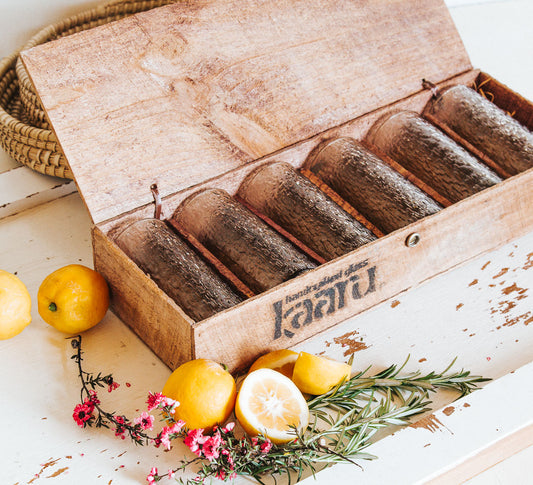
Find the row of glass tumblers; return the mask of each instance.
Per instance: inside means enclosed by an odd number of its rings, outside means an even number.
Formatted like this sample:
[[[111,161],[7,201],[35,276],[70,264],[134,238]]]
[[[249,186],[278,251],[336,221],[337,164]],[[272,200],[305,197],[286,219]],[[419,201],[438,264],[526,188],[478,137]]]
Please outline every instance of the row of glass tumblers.
[[[501,177],[416,112],[398,111],[387,115],[376,122],[367,135],[365,144],[346,136],[324,142],[305,163],[304,167],[357,211],[344,208],[306,177],[287,162],[271,162],[260,165],[247,176],[234,197],[222,189],[204,189],[191,195],[179,205],[168,223],[155,219],[146,219],[135,222],[123,230],[116,239],[117,244],[194,320],[201,320],[239,303],[251,294],[258,294],[314,268],[319,264],[343,255],[386,234],[439,211],[443,205],[456,202],[501,181]],[[464,86],[456,86],[443,91],[431,101],[428,110],[434,118],[448,125],[471,144],[488,155],[502,168],[502,172],[513,175],[533,166],[533,136],[526,128],[473,90]],[[172,223],[186,230],[233,273],[243,285],[239,289],[220,275],[171,227]],[[440,195],[441,204],[395,170],[382,157],[399,164]],[[367,144],[380,154],[382,158],[368,148]]]

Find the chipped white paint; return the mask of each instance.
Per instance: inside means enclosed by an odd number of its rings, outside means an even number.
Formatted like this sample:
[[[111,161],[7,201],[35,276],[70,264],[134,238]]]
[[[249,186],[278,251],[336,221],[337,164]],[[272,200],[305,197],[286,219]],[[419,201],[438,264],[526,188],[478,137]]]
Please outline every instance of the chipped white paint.
[[[423,418],[422,422],[396,432],[373,445],[368,451],[378,456],[379,460],[363,463],[363,470],[343,465],[322,471],[320,475],[320,483],[363,483],[367,485],[390,483],[401,485],[429,483],[434,485],[461,483],[485,470],[490,466],[533,444],[533,410],[529,404],[533,398],[533,362],[487,385],[483,389],[461,399]],[[311,478],[303,482],[307,485],[314,483]],[[516,434],[519,442],[511,441]],[[488,461],[484,459],[487,454],[491,457]]]
[[[54,177],[47,177],[40,174],[25,167],[21,166],[9,170],[0,174],[0,219],[21,212],[25,210],[72,193],[77,190],[74,182],[60,178]]]

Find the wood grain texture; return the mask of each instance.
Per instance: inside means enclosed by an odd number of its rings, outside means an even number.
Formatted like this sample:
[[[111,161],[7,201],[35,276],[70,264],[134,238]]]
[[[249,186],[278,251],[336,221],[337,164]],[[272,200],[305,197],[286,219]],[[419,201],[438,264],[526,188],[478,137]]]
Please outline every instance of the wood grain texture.
[[[533,112],[531,109],[531,102],[520,94],[512,90],[485,72],[480,72],[473,86],[477,90],[481,89],[486,96],[499,107],[505,111],[511,113],[516,120],[531,131],[533,131]]]
[[[362,247],[344,257],[323,265],[221,314],[198,323],[195,327],[195,355],[226,362],[232,368],[243,367],[267,347],[271,350],[290,347],[322,331],[464,262],[529,232],[533,226],[533,193],[530,189],[533,179],[533,169],[486,190]],[[409,248],[405,244],[406,236],[414,232],[420,233],[421,239],[418,245]],[[451,230],[459,219],[462,230]],[[248,338],[251,331],[255,334],[253,339]]]
[[[311,156],[321,143],[336,137],[346,136],[358,139],[363,139],[370,128],[379,117],[398,109],[407,109],[421,112],[431,98],[431,93],[427,90],[423,90],[411,96],[350,121],[340,126],[333,127],[307,140],[303,141],[270,155],[261,158],[228,172],[223,173],[199,185],[179,191],[163,198],[162,213],[162,219],[170,218],[178,205],[189,196],[201,188],[219,188],[227,191],[231,195],[235,195],[246,176],[262,164],[274,161],[284,161],[298,168],[302,167],[306,159]],[[152,217],[154,213],[154,204],[152,200],[136,209],[105,222],[98,224],[101,229],[112,237],[126,224],[139,219]],[[393,161],[387,159],[387,163],[411,182],[434,198],[438,195],[412,174]],[[441,87],[456,83],[465,83],[470,86],[478,76],[479,71],[473,70],[457,76],[439,85]],[[438,202],[445,206],[450,205],[449,201],[441,197]],[[357,219],[357,215],[350,211],[350,207],[343,207]],[[381,235],[375,228],[367,226],[377,235]],[[303,174],[308,175],[309,171],[300,170]]]
[[[101,222],[150,202],[150,185],[156,181],[163,197],[201,182],[419,91],[423,76],[438,83],[472,67],[443,1],[428,0],[421,9],[417,0],[335,1],[231,0],[192,3],[183,1],[31,49],[22,56],[94,221]]]
[[[464,483],[465,479],[471,478],[528,447],[533,445],[533,424],[530,424],[517,431],[491,444],[474,455],[466,457],[464,461],[453,468],[446,471],[437,477],[427,481],[425,485],[447,485],[451,483]]]
[[[533,226],[533,215],[530,208],[533,203],[530,187],[533,182],[533,171],[529,170],[471,197],[356,250],[348,255],[326,264],[206,320],[191,324],[191,335],[181,342],[191,342],[191,357],[206,357],[225,362],[233,369],[241,368],[267,349],[291,347],[416,285],[472,258],[529,232]],[[235,193],[246,176],[256,167],[268,161],[283,160],[298,168],[320,142],[332,136],[352,136],[361,138],[380,116],[397,108],[422,110],[431,95],[427,91],[415,95],[322,134],[203,184],[203,188],[219,187]],[[138,298],[135,293],[119,294],[115,306],[120,316],[140,334],[144,334],[145,342],[168,363],[170,343],[157,340],[157,332],[146,333],[146,328],[151,328],[151,315],[126,311],[139,304],[126,298]],[[152,213],[154,208],[150,204],[118,219],[102,225],[102,230],[110,234],[127,222]],[[141,273],[126,273],[111,260],[110,267],[100,266],[112,275],[119,274],[135,280],[124,284],[140,286],[154,284]],[[164,200],[165,214],[170,215],[176,206],[198,188],[181,191]],[[421,234],[421,242],[413,248],[406,248],[405,240],[413,231]],[[457,78],[455,82],[471,83],[478,74],[474,71]],[[95,252],[103,252],[106,262],[109,258],[110,249],[95,245]],[[456,230],[457,221],[461,221],[461,230]],[[108,241],[111,248],[119,249]]]

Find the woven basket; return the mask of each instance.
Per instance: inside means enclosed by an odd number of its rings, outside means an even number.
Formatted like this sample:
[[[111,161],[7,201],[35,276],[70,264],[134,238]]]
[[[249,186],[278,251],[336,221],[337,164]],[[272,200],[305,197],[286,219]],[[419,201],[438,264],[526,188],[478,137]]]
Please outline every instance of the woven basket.
[[[18,51],[0,62],[0,144],[5,151],[17,161],[43,174],[72,179],[72,173],[54,134],[50,129],[44,112],[22,63]],[[33,37],[22,47],[21,51],[49,41],[120,19],[133,14],[175,2],[177,0],[119,0],[99,6],[44,28]]]

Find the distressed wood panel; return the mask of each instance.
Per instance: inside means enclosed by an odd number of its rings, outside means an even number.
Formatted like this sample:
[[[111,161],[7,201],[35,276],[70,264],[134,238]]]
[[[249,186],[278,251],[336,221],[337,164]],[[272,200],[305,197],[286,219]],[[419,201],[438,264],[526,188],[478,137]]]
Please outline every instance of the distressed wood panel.
[[[415,0],[337,1],[230,0],[180,3],[164,7],[31,49],[22,57],[64,151],[94,222],[101,222],[151,201],[150,184],[157,182],[163,196],[201,182],[419,91],[423,76],[438,83],[472,67],[444,3],[440,0],[427,0],[422,8]]]

